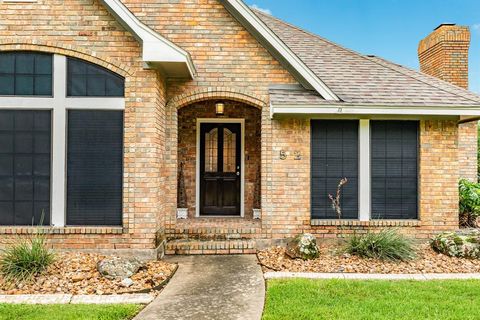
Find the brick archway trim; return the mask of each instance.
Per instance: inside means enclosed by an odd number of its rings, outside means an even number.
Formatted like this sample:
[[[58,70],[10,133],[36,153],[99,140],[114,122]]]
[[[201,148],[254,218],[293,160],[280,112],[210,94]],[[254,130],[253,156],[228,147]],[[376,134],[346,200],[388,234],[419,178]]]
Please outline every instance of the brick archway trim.
[[[230,100],[244,103],[255,107],[261,110],[268,105],[266,97],[257,95],[246,91],[223,87],[210,87],[208,88],[195,90],[184,94],[179,95],[171,99],[168,103],[168,107],[173,108],[177,110],[194,103],[202,101],[220,99]]]
[[[0,40],[0,51],[37,51],[63,55],[73,57],[84,60],[103,67],[124,77],[130,76],[134,73],[130,67],[115,60],[90,50],[70,45],[72,44],[64,44],[56,42],[32,40],[32,41],[24,40],[26,41],[17,40],[13,42],[10,40]]]

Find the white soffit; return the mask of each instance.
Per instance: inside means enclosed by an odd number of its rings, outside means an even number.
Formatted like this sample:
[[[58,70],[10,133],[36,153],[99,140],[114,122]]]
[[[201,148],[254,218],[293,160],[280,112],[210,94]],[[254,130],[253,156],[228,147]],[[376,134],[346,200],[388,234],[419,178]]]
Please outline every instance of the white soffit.
[[[262,22],[242,0],[219,0],[232,15],[278,60],[282,63],[293,76],[307,89],[316,91],[326,100],[341,101],[330,88],[306,66],[302,60],[268,27]]]
[[[293,105],[271,104],[271,116],[280,115],[308,115],[312,116],[317,115],[360,115],[364,116],[373,115],[402,116],[480,116],[480,106],[397,106],[353,105]]]
[[[149,65],[162,71],[167,77],[174,78],[188,78],[193,79],[195,74],[195,69],[189,53],[177,46],[173,43],[164,38],[144,24],[119,0],[100,0],[111,14],[115,17],[120,24],[133,34],[136,39],[142,44],[142,55],[143,61]]]

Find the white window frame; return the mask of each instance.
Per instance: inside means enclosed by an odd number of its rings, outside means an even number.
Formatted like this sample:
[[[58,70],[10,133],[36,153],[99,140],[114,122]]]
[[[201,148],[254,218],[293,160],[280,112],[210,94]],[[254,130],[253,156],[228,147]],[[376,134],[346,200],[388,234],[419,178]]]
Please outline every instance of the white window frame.
[[[371,173],[370,146],[371,142],[370,137],[370,119],[360,119],[359,122],[359,193],[359,214],[358,219],[361,221],[369,221],[371,218]]]
[[[0,96],[0,110],[51,110],[52,114],[52,153],[50,178],[51,182],[51,226],[58,227],[64,227],[66,222],[66,170],[67,165],[66,160],[67,156],[66,152],[67,136],[67,110],[125,110],[125,97],[67,97],[67,57],[62,55],[53,54],[53,93],[52,97],[42,97]]]

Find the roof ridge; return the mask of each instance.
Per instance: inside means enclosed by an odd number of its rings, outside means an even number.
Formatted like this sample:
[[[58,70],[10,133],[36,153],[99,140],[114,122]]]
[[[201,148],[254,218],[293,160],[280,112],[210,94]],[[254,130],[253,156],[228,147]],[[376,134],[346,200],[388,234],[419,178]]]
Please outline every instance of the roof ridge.
[[[381,60],[389,64],[393,64],[412,72],[421,76],[427,76],[448,86],[454,86],[454,85],[448,82],[413,69],[408,68],[402,65],[387,60],[381,57],[375,56],[375,58],[372,58],[348,48],[342,46],[338,44],[319,35],[292,24],[272,15],[268,15],[256,9],[252,9],[255,13],[271,19],[275,20],[294,29],[303,33],[314,37],[322,41],[358,57],[360,57],[365,60],[376,64],[389,69],[393,71],[425,84],[436,89],[441,90],[447,93],[461,97],[477,103],[480,101],[480,96],[478,101],[467,95],[462,94],[457,92],[453,92],[434,84],[430,83],[394,68],[391,67],[385,64],[380,63],[374,59]],[[464,90],[471,94],[476,95],[468,90],[455,86],[455,89],[460,91]]]
[[[371,61],[375,63],[400,73],[413,79],[421,82],[437,89],[441,90],[450,94],[456,95],[469,100],[478,103],[480,100],[480,95],[478,98],[479,100],[474,100],[470,95],[477,95],[472,92],[466,89],[457,86],[449,82],[427,74],[412,69],[407,67],[387,60],[381,57],[376,56],[374,57],[366,57]],[[430,79],[443,84],[452,89],[452,91],[433,84],[411,75],[405,72],[401,71],[402,68],[408,71]],[[393,63],[398,69],[388,65]],[[468,94],[460,93],[462,91]],[[461,91],[459,92],[452,92],[454,91]]]

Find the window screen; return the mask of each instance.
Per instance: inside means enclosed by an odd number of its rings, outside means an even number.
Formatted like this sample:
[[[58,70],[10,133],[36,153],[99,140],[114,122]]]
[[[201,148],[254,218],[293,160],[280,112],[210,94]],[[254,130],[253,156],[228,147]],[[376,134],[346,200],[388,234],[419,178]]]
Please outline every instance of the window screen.
[[[417,121],[371,121],[371,139],[372,209],[372,219],[417,219],[418,185],[418,127],[419,125]]]
[[[0,95],[38,96],[52,96],[52,55],[48,54],[28,52],[4,52],[0,54]]]
[[[114,97],[124,97],[124,79],[116,74],[102,67],[80,60],[72,58],[68,58],[67,63],[68,64],[67,91],[67,96]]]
[[[1,110],[0,116],[0,225],[39,225],[43,214],[43,225],[48,225],[50,221],[50,180],[51,146],[51,111],[11,111]]]
[[[348,178],[348,183],[342,188],[341,198],[342,218],[349,219],[354,219],[358,218],[358,121],[311,120],[311,193],[312,219],[333,219],[337,217],[336,211],[332,208],[332,203],[328,196],[329,194],[336,195],[337,186],[342,178]]]
[[[102,111],[70,110],[68,114],[67,179],[67,225],[122,225],[122,220],[123,135],[123,111]]]

